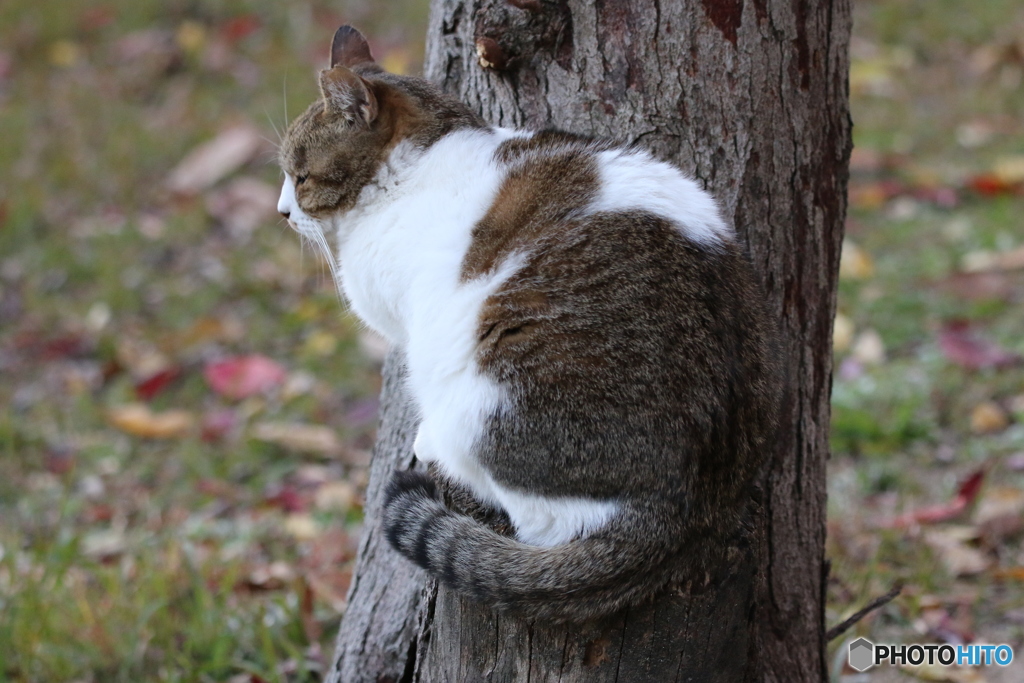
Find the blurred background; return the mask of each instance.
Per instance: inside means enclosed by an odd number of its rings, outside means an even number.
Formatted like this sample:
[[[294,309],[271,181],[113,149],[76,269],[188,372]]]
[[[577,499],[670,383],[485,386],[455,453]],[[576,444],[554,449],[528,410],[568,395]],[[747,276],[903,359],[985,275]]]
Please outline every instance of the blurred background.
[[[283,126],[316,96],[315,70],[325,66],[330,36],[342,22],[362,27],[379,62],[393,72],[420,72],[428,1],[211,0],[3,0],[0,20],[0,681],[316,681],[330,656],[362,524],[361,499],[376,423],[382,343],[366,334],[340,304],[324,262],[277,217],[275,145]],[[832,561],[827,620],[834,624],[901,579],[905,594],[853,630],[878,642],[1010,642],[1024,661],[1024,5],[1016,0],[856,0],[851,78],[855,144],[836,327],[828,554]],[[842,668],[846,648],[834,642],[834,680],[1021,681],[1024,669],[911,669],[856,676]]]

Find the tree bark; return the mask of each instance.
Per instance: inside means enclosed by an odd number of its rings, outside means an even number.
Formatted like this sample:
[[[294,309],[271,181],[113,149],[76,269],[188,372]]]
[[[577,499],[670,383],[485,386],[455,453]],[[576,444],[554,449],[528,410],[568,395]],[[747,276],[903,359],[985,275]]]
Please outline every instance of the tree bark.
[[[367,527],[329,681],[758,681],[786,683],[827,680],[823,615],[827,564],[824,559],[825,489],[831,378],[831,340],[850,143],[847,84],[850,0],[688,0],[673,3],[649,0],[432,0],[426,73],[495,124],[536,129],[551,127],[643,145],[704,182],[746,243],[782,327],[784,361],[789,378],[779,439],[754,507],[752,542],[730,574],[697,596],[670,590],[649,606],[633,608],[602,622],[562,630],[493,613],[440,588],[388,548],[377,528],[379,494],[392,469],[412,463],[411,442],[415,427],[399,385],[400,359],[391,358],[385,370],[384,413],[367,496]]]

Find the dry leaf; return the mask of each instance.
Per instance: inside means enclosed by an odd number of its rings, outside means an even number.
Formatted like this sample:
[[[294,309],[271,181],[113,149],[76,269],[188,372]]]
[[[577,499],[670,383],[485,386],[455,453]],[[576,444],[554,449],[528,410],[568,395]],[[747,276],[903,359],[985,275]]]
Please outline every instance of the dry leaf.
[[[194,149],[171,171],[166,182],[167,189],[176,194],[193,195],[212,186],[220,180],[237,170],[255,157],[263,149],[264,141],[257,129],[247,125],[241,125],[224,130],[218,136]]]
[[[265,590],[278,590],[294,580],[296,576],[294,569],[284,561],[276,561],[267,565],[258,567],[251,572],[247,578],[246,585],[250,588]]]
[[[919,524],[935,523],[952,519],[964,513],[967,509],[977,498],[984,480],[985,470],[978,469],[961,482],[955,495],[951,501],[941,504],[923,507],[890,519],[880,521],[878,525],[887,528],[904,528]]]
[[[298,540],[303,541],[314,540],[320,533],[320,528],[317,522],[310,515],[303,513],[289,514],[285,519],[283,525],[286,531]]]
[[[1019,489],[1010,487],[989,487],[981,498],[973,516],[974,523],[990,545],[996,545],[1003,540],[1020,532],[1024,525],[1024,492]]]
[[[870,278],[874,273],[874,266],[870,255],[849,239],[844,239],[842,247],[839,277],[844,280],[861,280]]]
[[[137,382],[142,382],[172,367],[171,360],[164,354],[148,343],[132,337],[120,337],[116,343],[116,356],[119,363],[126,368]]]
[[[255,425],[251,432],[252,437],[258,440],[278,445],[291,450],[316,453],[331,456],[338,456],[342,451],[342,445],[336,433],[329,427],[299,423],[285,423],[263,422]]]
[[[82,539],[81,552],[88,557],[101,560],[113,558],[123,553],[126,545],[124,534],[120,531],[113,529],[108,529],[89,533]]]
[[[851,345],[855,328],[853,322],[846,316],[841,313],[837,313],[834,321],[833,334],[833,350],[836,352],[845,352]]]
[[[170,410],[158,413],[151,411],[149,407],[140,403],[116,407],[109,410],[107,414],[108,421],[116,428],[129,434],[146,438],[175,438],[183,436],[190,431],[195,421],[194,417],[190,412],[182,410]]]
[[[225,226],[233,238],[244,241],[262,224],[275,218],[279,219],[276,209],[279,190],[270,184],[254,178],[242,177],[232,181],[222,188],[212,192],[207,196],[205,204],[208,213]]]
[[[205,378],[214,391],[229,398],[238,400],[264,393],[283,384],[287,377],[287,372],[282,366],[266,356],[255,354],[246,356],[233,357],[208,364],[204,371]]]
[[[970,428],[972,433],[980,435],[1000,432],[1009,425],[1009,417],[1003,408],[993,401],[985,401],[975,406],[970,415]]]
[[[865,365],[876,365],[885,361],[885,349],[884,344],[878,332],[873,329],[868,329],[858,335],[852,349],[852,357]]]
[[[355,487],[350,482],[343,480],[326,482],[318,488],[315,495],[315,504],[318,509],[325,511],[333,511],[346,512],[353,507],[356,497]]]
[[[1008,184],[1024,183],[1024,155],[1014,155],[997,158],[993,166],[992,171],[995,176],[1004,182]]]
[[[954,322],[945,326],[938,334],[938,346],[947,359],[956,364],[972,370],[1006,367],[1021,361],[1019,356],[971,332],[969,324],[965,322]]]
[[[978,538],[978,531],[972,527],[962,526],[952,526],[942,529],[933,529],[925,533],[924,540],[938,555],[950,574],[954,576],[966,576],[981,573],[989,567],[990,561],[983,552],[967,544]]]
[[[1024,247],[1018,247],[1008,251],[1002,252],[976,251],[965,254],[961,263],[961,270],[970,273],[1024,269]]]

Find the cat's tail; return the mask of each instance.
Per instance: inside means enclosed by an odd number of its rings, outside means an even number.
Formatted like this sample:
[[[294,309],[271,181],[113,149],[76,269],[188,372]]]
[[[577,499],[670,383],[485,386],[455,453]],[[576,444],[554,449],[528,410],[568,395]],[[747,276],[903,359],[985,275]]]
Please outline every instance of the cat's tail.
[[[654,594],[668,582],[681,538],[667,528],[665,513],[644,509],[644,504],[625,504],[606,525],[589,536],[554,547],[531,546],[499,534],[470,517],[450,510],[439,498],[430,476],[420,472],[396,472],[385,493],[384,526],[388,540],[396,550],[450,587],[479,601],[524,617],[560,621],[579,621],[611,613]]]

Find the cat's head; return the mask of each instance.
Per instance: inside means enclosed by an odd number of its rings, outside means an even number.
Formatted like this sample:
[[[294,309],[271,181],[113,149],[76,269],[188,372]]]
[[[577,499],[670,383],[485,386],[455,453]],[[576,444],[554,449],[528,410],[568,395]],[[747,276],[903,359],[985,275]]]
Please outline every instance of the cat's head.
[[[359,31],[349,26],[341,26],[332,41],[330,68],[319,73],[321,97],[290,124],[280,146],[279,164],[286,175],[277,209],[297,231],[306,235],[322,231],[324,223],[333,216],[351,209],[365,186],[371,183],[394,148],[404,141],[416,147],[426,147],[455,128],[483,126],[482,122],[463,105],[423,79],[387,73],[374,62],[367,41]]]

